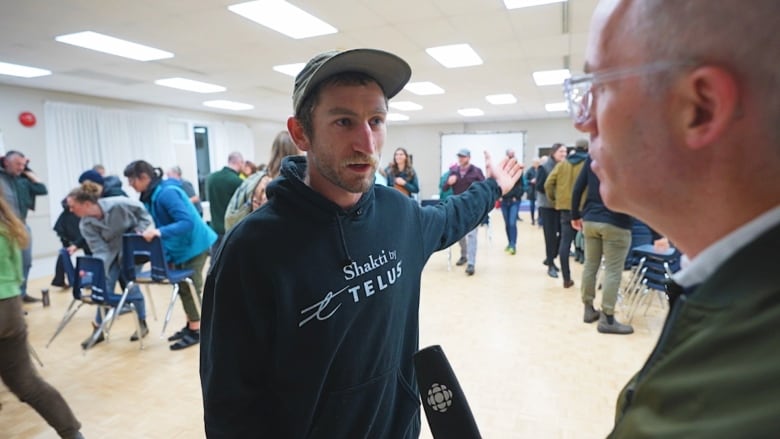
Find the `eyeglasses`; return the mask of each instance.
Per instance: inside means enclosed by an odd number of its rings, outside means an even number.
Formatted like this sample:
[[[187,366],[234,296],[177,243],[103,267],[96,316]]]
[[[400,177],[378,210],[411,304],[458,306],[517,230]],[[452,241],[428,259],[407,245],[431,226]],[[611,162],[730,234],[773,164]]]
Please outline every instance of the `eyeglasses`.
[[[576,123],[584,123],[590,116],[593,98],[593,86],[629,77],[663,72],[673,68],[692,65],[694,63],[687,61],[659,61],[634,67],[603,70],[603,71],[571,77],[564,81],[564,96],[566,100],[569,113]]]

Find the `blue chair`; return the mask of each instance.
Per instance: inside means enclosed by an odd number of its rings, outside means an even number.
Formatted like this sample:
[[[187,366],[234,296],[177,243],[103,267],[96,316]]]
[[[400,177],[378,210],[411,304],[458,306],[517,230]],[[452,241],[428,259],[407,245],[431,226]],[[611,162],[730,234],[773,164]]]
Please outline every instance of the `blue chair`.
[[[127,286],[128,290],[134,284],[144,284],[156,320],[156,312],[150,289],[150,284],[168,284],[172,286],[172,290],[169,305],[167,310],[160,337],[164,338],[167,325],[172,315],[174,305],[180,289],[179,282],[186,282],[190,283],[190,291],[193,296],[194,303],[200,308],[201,302],[191,279],[195,271],[191,269],[170,269],[167,264],[163,245],[160,238],[156,237],[148,243],[142,235],[130,233],[123,235],[122,273],[128,282]],[[151,266],[148,271],[136,271],[136,264],[149,262]]]
[[[59,258],[61,259],[65,275],[70,286],[73,287],[76,282],[76,274],[75,269],[72,262],[71,257],[66,248],[61,248],[59,251]]]
[[[118,316],[116,310],[120,308],[127,302],[134,312],[136,316],[135,320],[137,333],[141,334],[138,312],[133,303],[127,301],[129,287],[120,294],[108,291],[103,260],[90,256],[78,256],[72,283],[72,292],[73,298],[55,332],[45,347],[48,347],[70,321],[79,309],[85,304],[98,306],[102,321],[100,326],[94,333],[86,347],[85,352],[94,345],[101,333],[108,340],[110,328],[114,321]],[[144,349],[143,338],[140,338],[140,349]],[[80,273],[77,277],[75,273]]]

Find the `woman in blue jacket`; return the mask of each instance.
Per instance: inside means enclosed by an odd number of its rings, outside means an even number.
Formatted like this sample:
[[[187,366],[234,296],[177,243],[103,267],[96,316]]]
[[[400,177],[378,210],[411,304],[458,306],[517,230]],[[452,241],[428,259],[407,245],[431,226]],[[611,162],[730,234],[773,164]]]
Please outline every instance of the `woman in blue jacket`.
[[[156,227],[150,228],[142,233],[147,242],[157,237],[161,238],[168,262],[178,269],[194,269],[192,280],[199,298],[203,284],[203,270],[210,246],[216,241],[216,234],[202,219],[177,180],[162,180],[163,171],[142,160],[138,160],[129,164],[124,171],[124,176],[128,178],[128,184],[141,194],[140,199],[155,221]],[[169,347],[173,350],[178,350],[200,343],[200,315],[187,282],[180,282],[179,293],[188,321],[184,328],[167,339],[176,342]]]

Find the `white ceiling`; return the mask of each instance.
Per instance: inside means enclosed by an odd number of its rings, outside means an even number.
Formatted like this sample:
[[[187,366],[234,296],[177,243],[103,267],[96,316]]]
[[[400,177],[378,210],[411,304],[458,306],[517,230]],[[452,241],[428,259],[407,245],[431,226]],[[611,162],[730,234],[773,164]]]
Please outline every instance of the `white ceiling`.
[[[597,0],[570,0],[566,3],[511,10],[507,10],[501,0],[288,0],[339,29],[338,34],[295,40],[261,26],[227,10],[227,6],[242,0],[22,0],[0,0],[0,61],[48,69],[54,75],[27,79],[0,75],[0,83],[206,111],[240,115],[281,122],[290,114],[293,78],[271,70],[274,65],[304,62],[319,51],[360,47],[380,48],[400,55],[413,67],[412,81],[432,81],[446,90],[444,95],[418,96],[404,90],[394,100],[411,100],[423,106],[423,110],[403,113],[412,118],[406,124],[490,121],[563,117],[563,113],[547,113],[543,105],[562,101],[561,86],[536,87],[532,78],[532,71],[564,68],[566,56],[574,73],[581,69],[590,16]],[[175,53],[175,58],[149,62],[134,61],[56,42],[54,36],[86,30],[94,31]],[[483,59],[484,65],[447,70],[426,54],[425,48],[456,43],[469,43]],[[227,92],[199,94],[154,85],[153,80],[176,76],[226,86]],[[254,111],[235,112],[209,109],[202,104],[203,100],[224,99],[254,104]],[[496,106],[487,103],[485,95],[511,92],[519,99],[516,104]],[[472,119],[458,115],[457,109],[480,107],[486,114]]]

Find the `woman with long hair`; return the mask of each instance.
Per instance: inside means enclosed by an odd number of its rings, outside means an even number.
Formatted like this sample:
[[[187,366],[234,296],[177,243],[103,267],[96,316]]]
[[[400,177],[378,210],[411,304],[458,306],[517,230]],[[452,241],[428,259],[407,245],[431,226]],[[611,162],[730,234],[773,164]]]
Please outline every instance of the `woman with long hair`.
[[[109,292],[113,292],[121,274],[121,255],[123,234],[129,232],[141,233],[154,223],[152,218],[140,202],[126,197],[101,197],[101,186],[90,181],[84,181],[82,185],[72,190],[66,198],[69,209],[80,219],[79,228],[93,256],[103,261],[106,277],[106,286]],[[130,341],[136,341],[148,334],[149,330],[147,326],[144,297],[138,285],[134,285],[127,297],[127,301],[133,304],[137,311],[141,334],[135,333],[130,337]],[[98,310],[93,326],[93,331],[97,329],[101,322],[101,315]],[[96,344],[105,340],[102,333],[96,337]],[[92,334],[82,344],[83,349],[87,347]]]
[[[412,159],[405,148],[397,148],[394,153],[393,161],[385,171],[388,186],[393,187],[405,195],[410,197],[414,194],[419,193],[419,185],[417,175],[412,164]]]
[[[170,179],[162,180],[163,170],[155,167],[143,160],[138,160],[129,164],[124,171],[124,176],[128,178],[129,185],[141,194],[140,199],[153,218],[157,228],[149,227],[142,234],[145,240],[151,241],[156,237],[160,238],[166,253],[167,262],[173,264],[176,269],[192,269],[194,273],[192,279],[195,289],[195,293],[200,298],[203,285],[203,268],[208,257],[210,246],[217,240],[217,235],[204,221],[199,215],[178,181]],[[173,342],[170,350],[178,350],[198,344],[200,340],[200,314],[189,285],[185,280],[179,283],[179,295],[187,317],[187,323],[184,328],[167,339]]]
[[[279,175],[281,166],[282,159],[287,156],[296,155],[300,155],[301,151],[294,142],[287,131],[282,131],[277,134],[272,145],[271,158],[268,164],[267,171],[268,175],[271,179],[275,178]]]
[[[22,401],[33,407],[62,438],[74,439],[83,438],[80,432],[81,425],[60,393],[41,378],[31,360],[28,342],[26,325],[20,297],[20,285],[22,281],[22,264],[21,249],[27,245],[29,237],[23,223],[15,215],[0,192],[0,377],[5,385]]]

